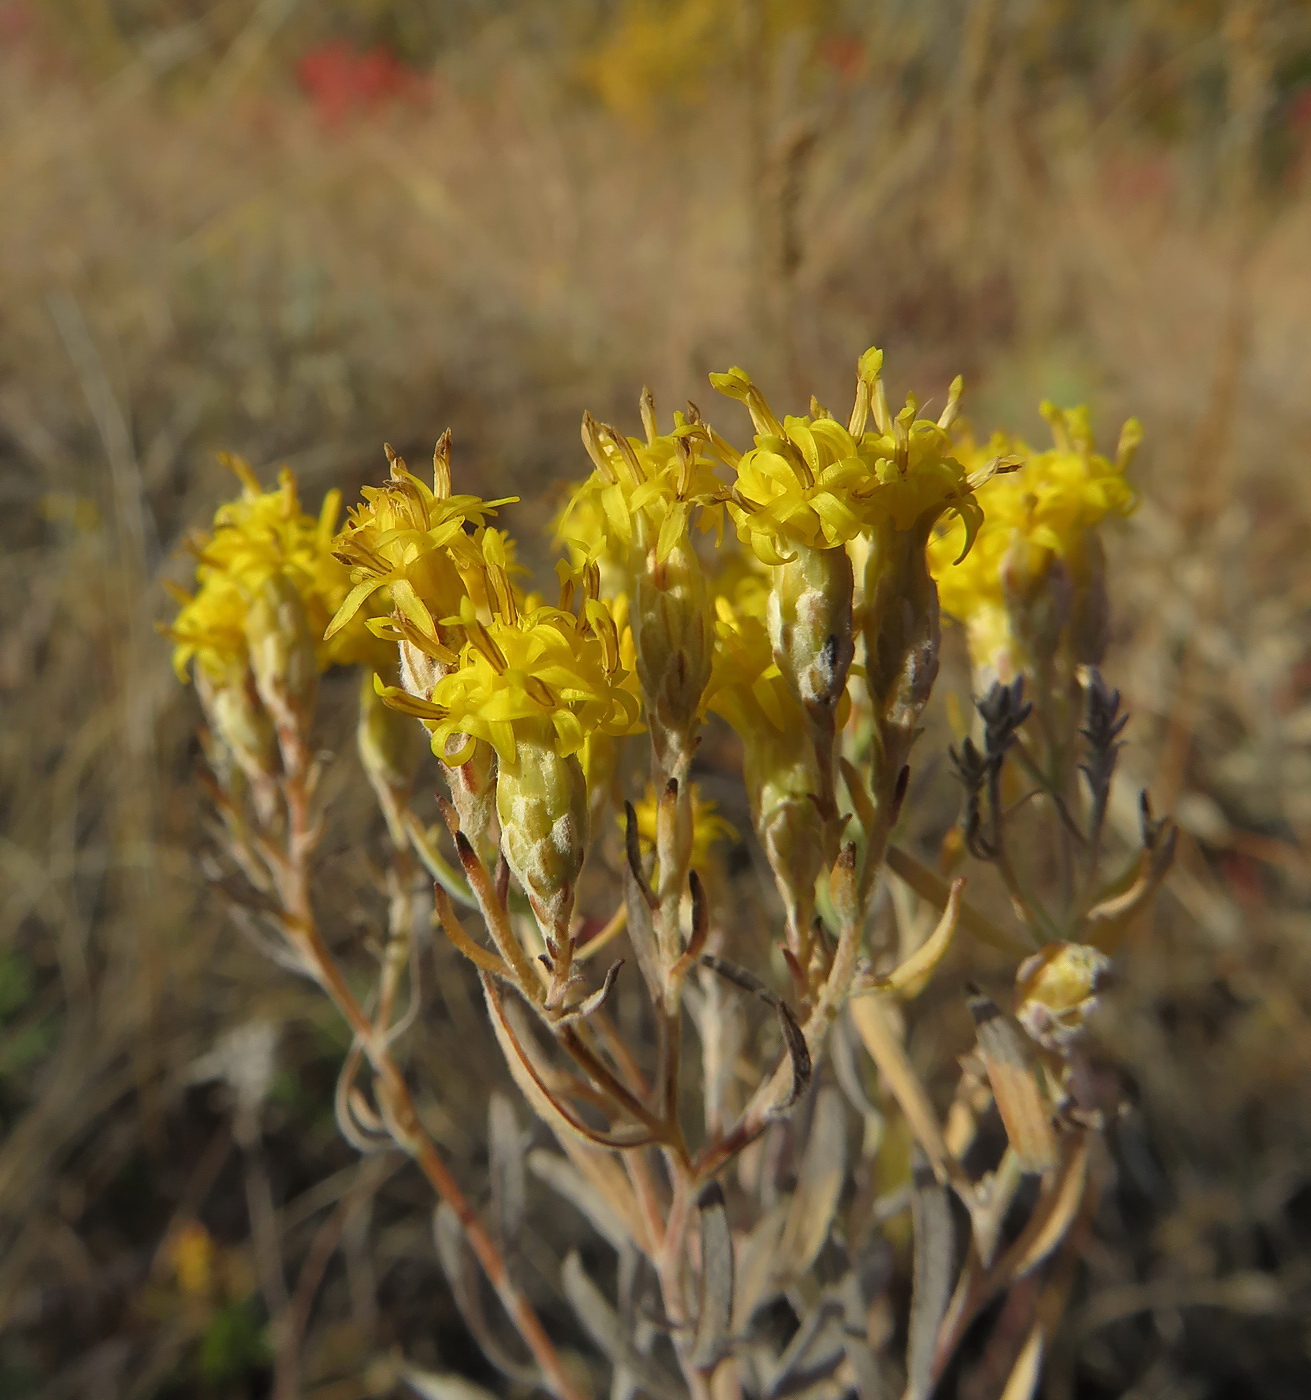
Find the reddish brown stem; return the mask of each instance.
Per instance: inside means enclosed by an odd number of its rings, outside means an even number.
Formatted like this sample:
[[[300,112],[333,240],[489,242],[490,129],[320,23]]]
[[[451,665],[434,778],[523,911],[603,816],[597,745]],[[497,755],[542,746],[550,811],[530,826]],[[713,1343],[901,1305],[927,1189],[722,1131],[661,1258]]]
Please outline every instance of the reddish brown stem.
[[[362,1046],[378,1079],[379,1099],[398,1144],[414,1159],[437,1194],[456,1214],[472,1250],[507,1313],[540,1368],[546,1384],[559,1400],[583,1400],[532,1306],[511,1279],[503,1256],[420,1122],[410,1091],[378,1027],[371,1021],[322,938],[312,915],[308,861],[316,837],[308,786],[308,753],[302,748],[287,765],[284,789],[288,820],[286,856],[277,873],[287,919],[287,934]]]

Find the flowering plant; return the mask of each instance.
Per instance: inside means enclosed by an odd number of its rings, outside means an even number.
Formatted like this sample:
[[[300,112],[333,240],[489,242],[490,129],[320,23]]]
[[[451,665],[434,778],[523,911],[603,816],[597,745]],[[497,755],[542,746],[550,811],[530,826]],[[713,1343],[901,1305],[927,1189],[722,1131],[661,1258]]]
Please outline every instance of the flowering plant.
[[[505,504],[453,493],[449,435],[437,444],[431,489],[389,448],[390,471],[333,535],[335,499],[315,522],[301,513],[290,476],[268,494],[242,465],[243,494],[197,543],[197,585],[172,624],[176,665],[200,690],[227,845],[291,961],[327,989],[355,1035],[337,1101],[343,1132],[363,1147],[386,1135],[413,1155],[465,1235],[533,1361],[484,1342],[493,1365],[568,1398],[595,1388],[591,1373],[565,1362],[502,1251],[443,1162],[392,1054],[426,870],[436,921],[472,966],[511,1075],[558,1145],[542,1173],[604,1228],[622,1258],[617,1308],[571,1254],[559,1282],[623,1394],[780,1395],[803,1380],[869,1395],[894,1382],[927,1398],[985,1308],[1006,1295],[1012,1395],[1028,1395],[1070,1286],[1105,1173],[1099,1136],[1116,1103],[1088,1068],[1088,1031],[1111,961],[1169,867],[1174,831],[1145,804],[1135,846],[1105,875],[1111,787],[1126,717],[1097,669],[1105,642],[1103,520],[1132,510],[1130,425],[1113,462],[1095,453],[1086,412],[1048,410],[1057,443],[1043,454],[1000,436],[982,445],[957,427],[958,379],[938,420],[923,419],[913,396],[893,415],[874,349],[860,358],[854,406],[844,426],[819,405],[780,419],[744,370],[711,376],[714,388],[747,408],[754,438],[741,450],[690,405],[664,432],[645,393],[638,438],[584,416],[582,438],[592,469],[557,518],[559,602],[524,591],[510,538],[488,522]],[[312,880],[317,771],[311,737],[318,672],[341,663],[365,666],[358,747],[393,843],[389,956],[367,1010],[318,931]],[[940,603],[966,627],[978,681],[977,722],[952,756],[966,795],[963,813],[935,863],[908,846],[912,761],[940,664]],[[691,781],[703,735],[716,724],[738,745],[752,835],[774,880],[780,938],[741,916],[721,848],[738,836]],[[935,974],[972,1016],[975,1032],[944,1119],[906,1051],[906,1021]],[[425,733],[447,785],[436,827],[417,815],[415,735]],[[599,923],[578,909],[587,863],[617,904]],[[784,1299],[799,1329],[781,1346],[766,1315]],[[900,1271],[912,1279],[905,1327],[895,1323]],[[639,975],[623,979],[614,948],[626,941]],[[619,817],[623,854],[609,859],[605,835]],[[984,897],[965,901],[965,861]]]

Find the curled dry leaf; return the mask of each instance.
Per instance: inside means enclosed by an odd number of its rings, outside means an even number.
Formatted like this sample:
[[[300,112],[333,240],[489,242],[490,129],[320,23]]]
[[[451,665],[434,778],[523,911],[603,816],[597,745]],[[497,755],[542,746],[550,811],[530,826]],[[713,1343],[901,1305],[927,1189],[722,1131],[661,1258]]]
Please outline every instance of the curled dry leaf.
[[[919,995],[950,947],[956,931],[966,880],[959,878],[952,881],[942,914],[934,930],[921,946],[886,976],[862,979],[852,991],[856,997],[869,990],[888,991],[912,998]]]
[[[1056,1162],[1056,1146],[1047,1105],[1033,1070],[1027,1058],[1021,1033],[991,999],[977,993],[971,997],[969,1004],[988,1078],[1008,1137],[1023,1171],[1039,1174],[1049,1171]]]

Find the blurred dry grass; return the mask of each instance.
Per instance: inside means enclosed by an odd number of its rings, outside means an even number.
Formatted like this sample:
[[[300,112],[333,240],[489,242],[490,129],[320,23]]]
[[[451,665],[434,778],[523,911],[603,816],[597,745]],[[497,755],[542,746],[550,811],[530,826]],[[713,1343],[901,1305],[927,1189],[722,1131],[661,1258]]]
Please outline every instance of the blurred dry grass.
[[[625,422],[642,381],[667,402],[705,395],[705,371],[748,358],[779,396],[802,382],[844,386],[855,354],[876,338],[920,390],[965,371],[974,420],[1031,430],[1038,398],[1092,399],[1100,423],[1144,419],[1143,509],[1115,546],[1118,645],[1108,669],[1135,713],[1128,763],[1190,834],[1155,927],[1132,956],[1104,1036],[1140,1103],[1121,1133],[1121,1177],[1047,1393],[1056,1396],[1304,1396],[1311,1387],[1311,942],[1311,573],[1307,565],[1311,440],[1311,13],[1294,2],[1064,4],[708,6],[714,37],[685,91],[641,88],[658,65],[624,51],[623,5],[504,6],[491,21],[464,7],[340,3],[313,10],[234,3],[0,7],[0,538],[3,839],[0,843],[0,1397],[263,1393],[248,1202],[271,1192],[273,1237],[307,1290],[329,1268],[307,1331],[308,1372],[324,1399],[385,1392],[388,1347],[471,1370],[427,1240],[424,1192],[406,1173],[358,1161],[336,1138],[329,1096],[342,1041],[321,1007],[240,940],[205,886],[191,710],[153,630],[181,537],[227,491],[215,450],[296,466],[307,496],[377,476],[383,437],[417,453],[449,424],[463,481],[534,500],[580,466],[575,424],[583,406]],[[479,1182],[477,1137],[494,1052],[453,953],[439,949],[437,1000],[410,1053],[441,1072],[432,1119],[466,1181]],[[361,46],[382,38],[425,73],[424,95],[329,125],[290,78],[297,54],[342,32]],[[327,844],[337,939],[367,950],[380,837],[352,764],[346,684],[335,703],[334,826]],[[267,1021],[281,1037],[255,1147],[233,1146],[231,1096],[204,1080],[232,1028]],[[177,1241],[196,1217],[217,1251],[189,1293]],[[619,114],[596,96],[598,62],[634,97]],[[539,512],[528,504],[511,523],[529,537]]]

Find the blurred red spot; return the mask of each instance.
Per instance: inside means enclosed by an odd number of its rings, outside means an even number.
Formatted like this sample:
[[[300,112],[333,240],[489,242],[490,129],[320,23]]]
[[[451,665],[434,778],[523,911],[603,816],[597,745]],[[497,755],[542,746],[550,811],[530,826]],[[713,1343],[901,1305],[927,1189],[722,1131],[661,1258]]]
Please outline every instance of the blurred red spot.
[[[1288,123],[1293,129],[1305,133],[1311,128],[1311,87],[1308,87],[1291,100],[1287,112]]]
[[[337,125],[352,117],[372,114],[401,101],[420,102],[428,95],[425,78],[385,48],[377,47],[361,52],[341,40],[322,44],[306,52],[297,64],[297,79],[325,124]]]
[[[1227,852],[1221,857],[1220,864],[1223,875],[1234,896],[1244,904],[1255,904],[1264,902],[1265,892],[1260,867],[1252,857],[1238,852]]]
[[[24,0],[7,0],[0,4],[0,43],[16,43],[26,38],[31,32],[35,18],[31,6]]]
[[[843,79],[849,80],[856,76],[863,64],[865,57],[865,46],[860,39],[850,35],[835,35],[824,39],[818,47],[817,55],[821,63],[830,68]]]
[[[1169,196],[1174,186],[1174,171],[1168,156],[1163,153],[1153,154],[1119,154],[1107,160],[1103,169],[1110,197],[1123,204],[1136,205],[1159,202]]]

